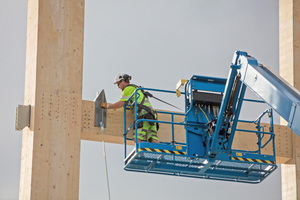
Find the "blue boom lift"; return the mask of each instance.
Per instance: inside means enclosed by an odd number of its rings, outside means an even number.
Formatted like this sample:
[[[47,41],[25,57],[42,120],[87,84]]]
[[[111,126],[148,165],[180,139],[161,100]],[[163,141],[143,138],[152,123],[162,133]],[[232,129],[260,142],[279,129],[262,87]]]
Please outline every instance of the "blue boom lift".
[[[258,63],[256,59],[250,56],[246,52],[236,51],[234,55],[230,68],[228,79],[194,75],[187,83],[178,84],[186,86],[183,93],[185,97],[185,113],[165,112],[160,111],[157,113],[170,114],[172,121],[157,121],[146,119],[137,119],[137,108],[136,103],[124,106],[124,124],[125,170],[152,173],[220,180],[251,183],[258,183],[262,181],[277,168],[276,164],[273,119],[273,109],[288,122],[288,126],[297,134],[300,135],[300,111],[299,105],[300,99],[300,93],[281,78],[264,65]],[[158,144],[144,142],[136,143],[132,153],[127,153],[127,141],[132,139],[127,136],[128,131],[142,121],[151,121],[172,125],[172,141]],[[239,120],[240,112],[244,101],[267,104],[269,108],[253,121]],[[232,149],[232,145],[237,131],[243,134],[255,134],[257,138],[257,150],[252,151]],[[174,134],[174,125],[184,127],[186,131],[186,143],[175,143]],[[135,121],[130,127],[126,127],[126,110],[131,106],[135,106]],[[256,130],[237,129],[238,122],[251,123],[255,124]],[[252,90],[261,100],[244,99],[246,88]],[[264,116],[269,117],[270,124],[269,130],[265,130],[260,121]],[[148,88],[139,88],[136,90],[144,90],[176,94],[176,91],[159,90]],[[174,122],[175,115],[184,115],[184,122]],[[272,150],[271,154],[263,154],[263,150],[268,144]],[[137,99],[136,91],[131,98]],[[181,93],[177,90],[177,94]]]

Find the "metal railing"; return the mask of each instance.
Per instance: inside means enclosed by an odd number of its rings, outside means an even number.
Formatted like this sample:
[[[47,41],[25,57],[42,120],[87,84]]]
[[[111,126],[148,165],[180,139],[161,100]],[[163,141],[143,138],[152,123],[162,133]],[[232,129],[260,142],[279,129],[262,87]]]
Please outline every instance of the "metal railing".
[[[257,117],[257,119],[251,121],[249,120],[238,120],[238,122],[253,124],[255,124],[257,130],[253,130],[241,129],[236,128],[234,131],[244,132],[256,134],[257,136],[257,147],[258,149],[253,151],[245,150],[241,150],[233,149],[233,150],[241,152],[252,153],[261,154],[261,150],[264,148],[272,141],[272,151],[274,158],[275,156],[275,138],[274,127],[273,114],[273,110],[272,108],[268,108],[262,113]],[[269,131],[265,131],[263,125],[262,127],[261,122],[262,118],[267,114],[268,114],[270,127],[269,126]],[[245,101],[257,103],[264,103],[265,105],[265,102],[260,100],[247,99],[243,99],[243,101]],[[269,139],[263,144],[262,145],[262,141],[265,135],[270,135]]]
[[[141,122],[145,121],[149,122],[153,122],[167,124],[171,124],[172,128],[171,130],[172,137],[171,135],[172,140],[169,142],[161,142],[159,143],[172,144],[186,145],[186,143],[182,143],[178,142],[175,141],[175,133],[174,131],[175,125],[185,125],[185,123],[183,122],[174,122],[174,116],[178,115],[179,116],[185,116],[185,114],[183,113],[174,112],[166,111],[161,111],[155,110],[159,114],[167,114],[171,116],[171,121],[152,120],[150,119],[138,119],[137,106],[137,100],[139,97],[138,91],[143,90],[159,92],[167,93],[176,94],[176,91],[165,90],[149,88],[144,88],[140,87],[142,88],[137,88],[133,94],[131,95],[127,101],[124,106],[124,149],[125,159],[127,156],[127,140],[133,140],[132,138],[128,138],[127,135],[130,130],[134,127],[134,130],[137,130],[137,125]],[[134,121],[127,129],[127,119],[126,110],[129,110],[133,105],[134,107]],[[137,135],[137,131],[135,131],[135,142],[136,148],[137,150],[138,139]],[[134,101],[130,106],[129,103],[132,98],[134,98]],[[183,91],[182,94],[186,94]]]

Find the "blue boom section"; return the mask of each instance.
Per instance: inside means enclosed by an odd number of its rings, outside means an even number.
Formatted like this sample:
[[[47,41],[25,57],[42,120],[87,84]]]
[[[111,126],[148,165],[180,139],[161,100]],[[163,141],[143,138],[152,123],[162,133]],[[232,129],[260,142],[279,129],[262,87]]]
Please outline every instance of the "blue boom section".
[[[298,135],[300,135],[300,124],[298,123],[300,119],[300,111],[299,107],[300,97],[300,93],[286,82],[279,76],[274,73],[267,67],[258,63],[256,59],[250,56],[246,52],[238,51],[234,53],[230,71],[226,84],[218,118],[211,145],[208,154],[215,156],[221,152],[225,152],[229,155],[231,151],[233,141],[243,101],[246,88],[251,90],[288,122],[288,126]]]
[[[237,51],[234,55],[232,63],[235,65],[240,65],[240,69],[238,71],[241,75],[241,81],[249,88],[268,104],[282,117],[288,122],[288,126],[300,137],[300,110],[299,106],[300,102],[300,95],[299,91],[289,84],[279,76],[273,73],[271,69],[261,64],[258,64],[256,59],[250,56],[245,52]]]

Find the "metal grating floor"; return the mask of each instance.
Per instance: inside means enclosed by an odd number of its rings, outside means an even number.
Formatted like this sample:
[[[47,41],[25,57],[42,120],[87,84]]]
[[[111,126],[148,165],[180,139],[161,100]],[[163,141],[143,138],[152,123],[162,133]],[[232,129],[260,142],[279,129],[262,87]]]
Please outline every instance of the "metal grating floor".
[[[161,153],[151,152],[135,152],[135,149],[125,160],[125,165],[124,169],[130,171],[134,171],[141,172],[162,174],[189,177],[220,180],[239,182],[254,183],[259,183],[274,171],[278,167],[274,164],[260,163],[251,163],[235,161],[228,161],[216,160],[212,162],[208,162],[206,159],[198,158],[191,158],[187,156],[183,155],[169,155]]]

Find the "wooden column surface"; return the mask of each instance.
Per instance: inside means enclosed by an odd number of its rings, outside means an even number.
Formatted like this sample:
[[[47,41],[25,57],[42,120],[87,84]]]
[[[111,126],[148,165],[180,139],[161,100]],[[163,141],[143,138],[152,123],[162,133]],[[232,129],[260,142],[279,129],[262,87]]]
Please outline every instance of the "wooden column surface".
[[[108,110],[107,115],[107,127],[108,128],[104,129],[105,142],[122,144],[124,143],[124,139],[123,135],[124,131],[124,119],[123,109],[118,109],[116,110]],[[291,130],[287,126],[275,125],[274,129],[276,135],[275,139],[276,157],[277,163],[285,163],[292,159],[292,145]],[[82,103],[82,120],[81,139],[85,140],[98,141],[102,141],[101,131],[99,127],[94,127],[94,102],[84,100]],[[241,132],[237,132],[234,140],[233,147],[234,149],[251,150],[257,150],[257,139],[256,134],[246,134]],[[159,141],[170,142],[172,138],[171,135],[171,125],[160,124],[160,128],[158,132]],[[175,141],[180,142],[185,142],[186,135],[185,130],[183,126],[175,126]],[[254,125],[250,125],[245,123],[239,123],[237,128],[255,130]],[[164,114],[158,114],[159,120],[164,121],[170,121],[171,119],[170,115]],[[272,146],[270,142],[263,151],[263,153],[270,155],[272,154]],[[133,122],[131,113],[128,110],[127,123],[127,127]],[[184,120],[184,116],[176,116],[174,122],[181,122]],[[264,142],[270,138],[267,135],[263,141]],[[266,130],[268,130],[268,126],[264,125]],[[132,135],[132,130],[129,134],[130,138]]]
[[[31,121],[30,128],[26,128],[23,132],[20,188],[19,199],[34,199],[38,200],[45,199],[78,199],[79,183],[80,148],[82,93],[83,38],[84,24],[84,0],[28,0],[28,18],[27,37],[25,90],[24,105],[31,104]]]
[[[279,3],[279,63],[280,63],[279,67],[280,75],[288,82],[300,91],[300,23],[300,0],[280,0]],[[282,171],[282,199],[285,200],[296,199],[300,199],[300,137],[293,133],[291,137],[292,137],[292,159],[289,164],[282,165],[281,169]],[[286,122],[282,120],[281,124],[286,124]]]

